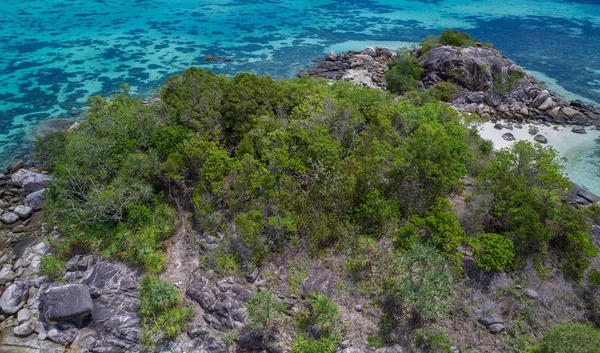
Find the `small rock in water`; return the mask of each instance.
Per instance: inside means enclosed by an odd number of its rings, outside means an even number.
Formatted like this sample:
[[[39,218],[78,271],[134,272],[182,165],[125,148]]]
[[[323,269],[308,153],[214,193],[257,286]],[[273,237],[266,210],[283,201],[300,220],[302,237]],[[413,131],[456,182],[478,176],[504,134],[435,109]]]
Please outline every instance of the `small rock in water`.
[[[546,137],[542,135],[536,135],[534,138],[534,140],[540,143],[545,144],[548,142]]]
[[[524,127],[520,124],[518,123],[513,126],[518,129],[522,129]]]
[[[582,126],[575,126],[572,128],[572,132],[580,134],[585,134],[586,132],[585,128]]]
[[[494,128],[498,130],[502,130],[504,126],[502,124],[498,123],[497,122],[494,126]]]
[[[502,135],[502,138],[507,141],[514,141],[515,139],[514,135],[511,133],[506,133]]]
[[[508,130],[513,130],[513,126],[510,124],[506,124],[505,123],[504,128]]]

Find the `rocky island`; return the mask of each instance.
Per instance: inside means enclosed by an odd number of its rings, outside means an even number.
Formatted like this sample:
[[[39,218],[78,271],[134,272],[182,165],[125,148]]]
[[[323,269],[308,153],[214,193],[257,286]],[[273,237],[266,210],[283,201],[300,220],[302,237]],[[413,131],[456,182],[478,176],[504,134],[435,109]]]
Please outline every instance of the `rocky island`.
[[[110,99],[92,98],[84,120],[68,131],[50,133],[36,142],[35,164],[14,163],[0,178],[0,352],[249,352],[290,353],[519,352],[589,352],[600,344],[600,278],[600,210],[597,196],[569,184],[554,150],[519,140],[512,148],[495,151],[459,113],[476,113],[508,130],[520,124],[570,124],[583,129],[598,124],[598,110],[580,102],[566,103],[537,85],[534,78],[493,48],[450,30],[438,38],[429,38],[420,49],[394,54],[384,47],[328,56],[307,75],[338,80],[333,82],[306,77],[286,81],[244,73],[231,78],[193,67],[167,80],[158,97],[141,100],[125,91]],[[346,80],[392,92],[361,87]]]

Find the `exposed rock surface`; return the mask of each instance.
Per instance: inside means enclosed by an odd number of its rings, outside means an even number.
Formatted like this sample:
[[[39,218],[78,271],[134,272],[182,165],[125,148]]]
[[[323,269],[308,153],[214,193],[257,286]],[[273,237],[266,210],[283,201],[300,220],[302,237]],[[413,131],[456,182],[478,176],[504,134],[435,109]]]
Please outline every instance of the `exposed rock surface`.
[[[387,48],[381,47],[373,48],[369,47],[361,51],[351,51],[338,55],[332,52],[328,56],[318,59],[319,64],[306,72],[301,74],[307,74],[310,76],[338,80],[342,79],[347,80],[351,80],[359,84],[370,87],[385,87],[385,73],[388,70],[387,63],[393,56],[393,52]]]
[[[43,291],[40,297],[40,310],[43,314],[44,319],[48,322],[52,322],[75,321],[80,319],[91,313],[93,306],[91,297],[87,286],[80,284],[72,284],[62,286],[52,287]]]

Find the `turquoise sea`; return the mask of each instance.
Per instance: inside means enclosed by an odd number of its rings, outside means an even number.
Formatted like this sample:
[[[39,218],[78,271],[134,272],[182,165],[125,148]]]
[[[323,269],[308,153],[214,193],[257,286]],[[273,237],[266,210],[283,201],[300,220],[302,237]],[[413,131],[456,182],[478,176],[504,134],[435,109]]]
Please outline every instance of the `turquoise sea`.
[[[310,65],[312,59],[333,50],[340,51],[381,44],[394,48],[448,28],[457,28],[483,40],[491,42],[519,64],[537,75],[553,89],[568,97],[600,103],[600,1],[590,0],[262,0],[1,0],[0,12],[0,166],[26,155],[35,135],[63,126],[74,119],[89,95],[112,95],[124,81],[131,85],[135,94],[150,95],[167,77],[193,65],[232,75],[243,70],[280,78],[293,77],[300,70]],[[205,62],[205,55],[219,56],[230,61]],[[585,159],[598,158],[599,152],[587,153]],[[600,179],[598,168],[594,168],[596,174],[585,176]]]

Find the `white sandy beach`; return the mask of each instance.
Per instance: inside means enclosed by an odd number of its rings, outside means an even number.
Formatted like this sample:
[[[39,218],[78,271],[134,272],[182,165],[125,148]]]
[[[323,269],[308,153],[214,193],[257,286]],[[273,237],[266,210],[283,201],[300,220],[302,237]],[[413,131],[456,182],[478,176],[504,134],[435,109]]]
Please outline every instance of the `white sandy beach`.
[[[592,192],[596,194],[600,194],[600,130],[597,130],[593,127],[586,127],[587,134],[577,134],[572,132],[570,127],[535,125],[539,130],[539,133],[547,138],[548,142],[546,145],[552,147],[558,151],[560,155],[566,159],[563,163],[565,166],[565,172],[571,180]],[[513,145],[516,141],[523,140],[534,142],[534,136],[528,133],[530,124],[524,124],[522,129],[513,128],[513,131],[506,129],[498,130],[494,128],[495,123],[487,122],[479,125],[479,132],[480,136],[493,142],[495,150]],[[514,141],[506,141],[501,136],[508,132],[512,133],[516,140]]]

